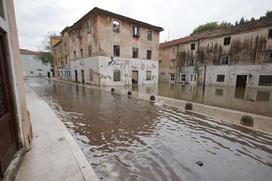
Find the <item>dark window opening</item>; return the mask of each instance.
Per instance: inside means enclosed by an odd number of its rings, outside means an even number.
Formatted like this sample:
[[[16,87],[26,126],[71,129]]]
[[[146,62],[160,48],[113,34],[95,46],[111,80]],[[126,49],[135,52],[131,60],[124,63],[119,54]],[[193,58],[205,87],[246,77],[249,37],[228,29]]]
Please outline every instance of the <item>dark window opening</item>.
[[[257,85],[262,86],[272,86],[272,75],[260,75],[259,78],[259,84]]]
[[[91,46],[88,46],[88,53],[89,57],[92,56],[92,51]]]
[[[152,57],[152,51],[151,50],[147,50],[147,58],[149,61]]]
[[[132,48],[133,57],[132,55],[133,58],[138,58],[138,48]]]
[[[272,38],[272,29],[269,29],[268,32],[268,38]]]
[[[191,50],[195,50],[195,44],[193,44],[195,43],[191,44]]]
[[[80,55],[82,59],[83,57],[83,49],[80,49]]]
[[[175,81],[175,74],[171,74],[170,76],[170,80],[173,81]]]
[[[224,82],[225,78],[225,75],[217,75],[217,77],[216,81],[219,82]]]
[[[151,71],[146,71],[146,80],[151,80]]]
[[[119,57],[120,55],[120,46],[119,45],[115,45],[114,44],[113,49],[114,56]]]
[[[151,31],[147,31],[147,40],[152,41],[152,31],[150,30]]]
[[[113,73],[113,81],[121,81],[121,79],[120,70],[114,70]]]
[[[91,31],[91,21],[88,21],[87,26],[87,32],[90,33]]]
[[[228,55],[226,56],[222,56],[220,60],[220,65],[228,65],[230,62],[230,56]]]
[[[78,57],[77,56],[76,51],[74,51],[73,54],[74,54],[74,58]]]
[[[231,37],[225,37],[224,40],[224,46],[229,45],[230,45],[231,39]]]
[[[136,26],[133,26],[133,37],[139,37],[140,35],[140,27]]]
[[[120,30],[120,22],[116,20],[113,20],[112,25],[113,31],[115,32],[119,32]]]

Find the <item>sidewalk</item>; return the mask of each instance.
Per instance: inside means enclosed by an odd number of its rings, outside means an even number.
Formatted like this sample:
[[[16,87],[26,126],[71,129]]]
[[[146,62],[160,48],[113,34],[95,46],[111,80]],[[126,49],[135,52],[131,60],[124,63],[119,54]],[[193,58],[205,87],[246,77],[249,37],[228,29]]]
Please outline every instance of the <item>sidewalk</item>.
[[[79,147],[62,122],[57,117],[53,110],[28,87],[26,87],[26,97],[28,109],[29,110],[33,128],[32,150],[26,153],[22,164],[18,172],[18,174],[15,180],[18,181],[88,181],[98,180],[97,176]]]

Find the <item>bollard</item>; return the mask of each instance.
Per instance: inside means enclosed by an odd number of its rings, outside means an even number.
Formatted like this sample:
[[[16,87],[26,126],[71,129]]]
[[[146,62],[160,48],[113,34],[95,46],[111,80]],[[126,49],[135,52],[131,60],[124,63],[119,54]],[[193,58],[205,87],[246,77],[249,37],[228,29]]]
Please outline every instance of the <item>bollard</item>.
[[[241,124],[245,126],[249,126],[250,127],[254,126],[254,118],[252,116],[248,115],[244,115],[241,117],[240,124]]]
[[[200,166],[200,167],[204,165],[202,161],[197,161],[196,164]]]
[[[113,88],[111,88],[111,92],[115,92],[115,89]]]
[[[192,103],[186,103],[185,106],[185,110],[193,110],[193,106]]]
[[[129,90],[127,94],[129,98],[130,97],[132,96],[132,92],[130,91]]]
[[[151,95],[150,97],[150,101],[153,102],[155,102],[156,99],[154,95]]]

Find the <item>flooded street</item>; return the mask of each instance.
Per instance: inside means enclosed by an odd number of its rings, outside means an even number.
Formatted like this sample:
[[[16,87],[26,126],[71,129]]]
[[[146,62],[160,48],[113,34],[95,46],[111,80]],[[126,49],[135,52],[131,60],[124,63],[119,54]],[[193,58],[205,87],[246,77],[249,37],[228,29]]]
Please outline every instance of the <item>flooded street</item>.
[[[72,85],[39,79],[29,79],[25,82],[43,99],[53,108],[75,138],[100,179],[105,180],[168,180],[209,181],[213,180],[238,181],[271,181],[272,175],[272,135],[266,134],[230,124],[217,121],[210,118],[189,114],[182,110],[166,106],[153,105],[146,101],[119,95]],[[271,107],[268,107],[262,114],[271,114]]]
[[[129,90],[133,90],[142,93],[153,94],[173,98],[213,106],[246,112],[267,116],[272,116],[272,101],[271,90],[267,89],[247,88],[248,89],[231,87],[215,86],[208,86],[204,87],[200,85],[190,85],[174,84],[170,84],[166,82],[161,82],[156,86],[148,86],[138,85],[131,87],[132,86],[124,87]],[[122,87],[115,87],[116,90],[124,88]]]

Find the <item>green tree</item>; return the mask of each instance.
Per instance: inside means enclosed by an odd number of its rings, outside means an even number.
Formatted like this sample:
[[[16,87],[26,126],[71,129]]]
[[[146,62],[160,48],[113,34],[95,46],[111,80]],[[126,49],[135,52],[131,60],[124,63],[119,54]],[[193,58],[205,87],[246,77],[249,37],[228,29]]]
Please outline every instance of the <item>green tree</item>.
[[[268,11],[270,10],[268,10],[265,15],[267,17],[272,17],[272,10]]]
[[[219,26],[218,22],[208,22],[208,23],[200,25],[194,29],[191,35],[194,35],[198,33],[204,32],[206,31],[215,29],[219,28]]]
[[[41,52],[43,52],[39,57],[40,61],[44,64],[50,64],[51,68],[53,68],[53,57],[51,49],[51,38],[52,36],[56,36],[56,33],[52,32],[48,32],[50,33],[47,33],[42,41],[42,45],[41,50],[42,48]]]

